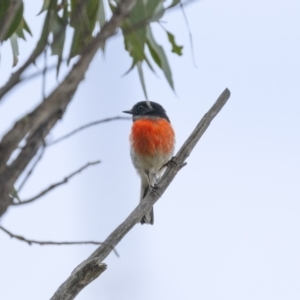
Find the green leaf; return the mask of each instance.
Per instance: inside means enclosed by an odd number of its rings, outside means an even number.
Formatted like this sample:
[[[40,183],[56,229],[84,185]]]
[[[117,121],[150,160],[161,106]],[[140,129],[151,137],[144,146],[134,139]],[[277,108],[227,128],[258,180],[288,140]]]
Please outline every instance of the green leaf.
[[[136,4],[132,10],[128,19],[123,23],[122,30],[124,35],[125,41],[125,48],[134,59],[136,61],[141,61],[145,58],[144,51],[144,47],[146,40],[146,32],[144,23],[146,19],[146,13],[144,3],[144,1],[138,0]]]
[[[8,8],[9,8],[10,0],[1,0],[0,3],[0,24],[2,23],[6,15]]]
[[[30,29],[27,23],[23,17],[23,29],[26,31],[32,36],[31,30]]]
[[[182,1],[180,0],[173,0],[169,7],[168,8],[168,9],[173,7],[180,3]]]
[[[125,48],[129,53],[129,54],[133,59],[135,62],[142,61],[144,60],[145,56],[144,50],[144,46],[146,41],[146,30],[144,27],[135,31],[132,27],[128,19],[123,23],[122,28],[122,29],[124,36],[124,40]]]
[[[149,50],[152,57],[155,62],[159,67],[160,68],[162,68],[162,63],[160,58],[158,54],[155,49],[154,49],[149,41],[148,40],[147,45]]]
[[[44,0],[44,2],[40,12],[37,14],[39,15],[43,12],[47,10],[48,10],[51,0]]]
[[[171,70],[166,56],[163,47],[158,44],[157,43],[154,38],[153,34],[152,34],[150,26],[148,26],[146,35],[149,49],[152,56],[155,61],[160,68],[162,69],[167,80],[172,89],[174,90],[174,86],[172,76]],[[155,53],[154,57],[153,53]]]
[[[18,59],[19,51],[17,37],[18,37],[17,34],[14,33],[10,38],[11,45],[12,49],[13,57],[13,68],[18,63]]]
[[[149,23],[151,19],[151,21],[157,21],[155,13],[161,10],[161,7],[163,7],[163,1],[161,0],[146,0],[144,5],[145,9],[145,17],[144,21],[147,23]]]
[[[101,2],[97,1],[93,0],[94,1],[87,1],[86,6],[87,19],[90,33],[92,34],[93,31],[95,27],[96,23],[98,19],[98,11],[100,3]]]
[[[15,32],[19,26],[21,21],[23,18],[23,8],[24,10],[23,2],[22,2],[19,8],[14,17],[12,22],[9,27],[6,33],[4,40],[6,40],[12,36]],[[6,5],[7,1],[8,0],[4,0],[0,7],[0,10],[4,9],[4,11],[1,11],[0,20],[1,23],[5,18],[8,8],[9,10],[9,5]],[[0,2],[2,2],[1,0]],[[6,6],[6,10],[5,8]]]
[[[15,32],[19,38],[21,38],[25,40],[26,40],[25,38],[24,31],[26,31],[31,35],[32,35],[30,30],[24,18],[23,17],[18,27],[15,31]]]
[[[155,22],[161,19],[165,11],[165,9],[163,5],[163,1],[160,1],[157,5],[151,16],[149,21],[151,22]]]
[[[33,52],[34,53],[42,53],[47,45],[48,45],[48,37],[51,30],[53,12],[56,6],[56,0],[50,0],[49,7],[47,11],[47,12],[43,26],[41,35],[36,47]]]
[[[144,94],[146,98],[147,101],[148,99],[146,88],[144,77],[143,73],[142,64],[141,62],[137,62],[136,64],[138,71],[139,76],[143,90]]]
[[[106,18],[105,9],[104,5],[103,0],[99,0],[99,5],[97,15],[98,17],[97,18],[99,22],[100,26],[101,30],[106,22]]]
[[[58,15],[56,15],[52,21],[52,28],[51,30],[53,34],[53,41],[51,45],[52,55],[57,55],[58,57],[58,61],[56,70],[57,70],[56,74],[58,76],[62,59],[64,45],[65,39],[66,26],[67,24],[65,20]]]
[[[176,44],[174,35],[168,31],[166,31],[168,36],[168,39],[172,46],[172,52],[178,54],[180,57],[182,54],[182,52],[183,46],[179,46]]]
[[[71,0],[71,16],[70,25],[74,28],[74,32],[73,37],[71,48],[68,60],[68,64],[71,59],[77,55],[81,54],[83,48],[92,40],[92,36],[98,17],[98,13],[99,1],[86,1],[84,6],[81,10],[80,14],[78,14],[79,2],[76,0]]]
[[[68,24],[68,18],[69,14],[68,9],[68,5],[67,1],[63,1],[63,14],[61,18],[57,13],[55,21],[56,19],[56,21],[52,30],[53,34],[53,41],[51,45],[52,55],[56,55],[58,56],[58,60],[56,70],[56,76],[58,77],[61,64],[62,61],[63,51],[65,40],[66,32],[66,28]]]
[[[146,27],[150,21],[158,7],[162,4],[162,0],[139,0],[131,12],[129,16],[123,23],[121,27],[123,32],[125,48],[133,59],[133,63],[134,65],[138,62],[146,61],[152,70],[153,69],[149,61],[147,61],[145,53],[145,46],[147,42],[146,35]]]

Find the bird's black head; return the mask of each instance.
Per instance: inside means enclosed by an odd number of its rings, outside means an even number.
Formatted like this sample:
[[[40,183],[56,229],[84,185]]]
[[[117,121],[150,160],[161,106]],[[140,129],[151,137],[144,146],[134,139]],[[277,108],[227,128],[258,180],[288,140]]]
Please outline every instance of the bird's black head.
[[[132,109],[127,111],[122,111],[125,113],[132,114],[133,118],[134,121],[140,118],[145,117],[152,117],[165,118],[169,123],[170,121],[163,107],[159,104],[155,102],[151,101],[142,101],[135,104]]]

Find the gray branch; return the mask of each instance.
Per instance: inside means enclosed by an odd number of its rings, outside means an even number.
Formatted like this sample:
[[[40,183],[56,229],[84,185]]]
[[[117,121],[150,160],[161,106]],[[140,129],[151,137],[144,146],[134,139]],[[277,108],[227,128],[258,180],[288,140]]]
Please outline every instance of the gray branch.
[[[114,34],[134,5],[137,0],[122,0],[119,4],[110,20],[106,23],[90,44],[85,47],[78,61],[63,81],[41,104],[25,117],[16,122],[11,130],[5,134],[0,144],[0,216],[4,214],[11,202],[9,195],[17,178],[24,170],[29,162],[35,155],[44,140],[45,134],[40,134],[40,139],[36,139],[36,133],[42,125],[46,128],[44,133],[48,133],[62,116],[76,91],[80,82],[84,79],[84,76],[92,60],[99,49],[103,47],[107,39]],[[17,148],[19,144],[29,133],[28,144],[30,140],[30,145],[26,145],[12,164],[7,167],[7,162],[13,151]]]
[[[61,242],[49,241],[40,241],[26,238],[20,235],[15,234],[8,230],[2,226],[0,226],[0,229],[12,238],[14,238],[20,241],[22,241],[28,244],[28,245],[32,245],[34,244],[42,246],[47,245],[56,245],[54,246],[61,245],[100,245],[103,243],[96,241],[65,241]],[[113,247],[112,249],[118,257],[119,256],[117,252]]]
[[[117,117],[112,117],[99,120],[88,123],[77,128],[73,130],[67,134],[51,142],[49,142],[48,141],[47,146],[51,146],[66,139],[75,134],[90,127],[104,123],[113,121],[118,120],[131,120],[131,118],[130,117],[126,117],[116,116]]]
[[[79,292],[78,290],[80,287],[80,290],[84,288],[81,284],[79,275],[85,267],[96,260],[99,264],[112,252],[111,247],[115,247],[122,239],[141,219],[145,214],[155,203],[162,195],[173,180],[178,172],[185,163],[185,161],[214,118],[220,111],[226,103],[230,96],[230,91],[225,89],[210,110],[206,113],[187,140],[183,145],[174,158],[170,162],[162,178],[158,184],[158,189],[151,191],[133,211],[122,224],[117,227],[107,238],[104,242],[104,244],[99,247],[84,261],[73,271],[68,279],[60,286],[51,299],[52,300],[67,300],[74,299]],[[91,282],[100,275],[94,276],[92,271],[86,276],[89,276]],[[75,286],[79,286],[76,290],[76,295],[73,291]]]
[[[71,300],[75,298],[83,288],[89,284],[95,279],[102,273],[107,269],[107,265],[103,263],[99,258],[94,258],[84,265],[78,267],[75,272],[70,275],[69,280],[68,290],[65,290],[64,287],[60,287],[57,292],[58,295],[60,295],[59,298],[54,298],[56,299],[67,300]]]
[[[12,205],[17,205],[27,204],[32,202],[40,198],[52,190],[56,188],[61,185],[66,184],[69,180],[70,179],[76,175],[77,175],[87,168],[91,166],[93,166],[100,163],[100,161],[93,161],[95,162],[90,162],[83,166],[77,170],[73,172],[60,181],[50,185],[50,186],[43,190],[35,196],[30,198],[26,200],[21,201],[16,203],[12,203]]]

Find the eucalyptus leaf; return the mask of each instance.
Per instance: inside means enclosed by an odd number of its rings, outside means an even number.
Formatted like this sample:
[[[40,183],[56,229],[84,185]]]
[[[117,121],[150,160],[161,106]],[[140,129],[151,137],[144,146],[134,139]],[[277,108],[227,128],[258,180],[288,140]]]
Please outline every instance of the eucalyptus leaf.
[[[147,101],[148,99],[146,88],[144,77],[142,66],[142,63],[141,62],[137,62],[136,65],[137,67],[140,80],[143,90],[144,94],[146,98]]]
[[[157,63],[160,68],[162,69],[167,80],[172,89],[174,90],[174,86],[172,77],[172,73],[169,64],[165,53],[163,47],[158,44],[157,43],[154,38],[153,34],[152,34],[150,26],[149,27],[148,25],[146,34],[148,45],[150,45],[149,49],[151,54],[154,53],[158,56],[160,63],[160,64]],[[153,56],[152,54],[153,59],[155,60]]]
[[[182,2],[180,1],[182,0],[173,0],[171,4],[169,5],[168,9],[173,7]]]
[[[51,0],[44,0],[43,5],[40,12],[37,14],[39,15],[43,12],[47,10],[48,10]]]
[[[99,0],[99,5],[97,14],[99,23],[100,24],[100,28],[102,29],[106,21],[105,7],[104,4],[103,0]]]
[[[54,19],[52,31],[53,35],[53,41],[51,44],[52,55],[57,55],[58,57],[58,61],[56,69],[57,71],[57,76],[58,76],[62,59],[64,45],[65,39],[66,24],[63,19],[57,15],[55,19]]]
[[[6,40],[12,36],[18,28],[20,25],[21,20],[22,22],[23,17],[23,13],[24,7],[23,2],[22,2],[15,15],[6,33],[4,40]],[[5,18],[6,13],[9,8],[9,6],[7,6],[6,11],[2,11],[2,15],[0,20],[3,21]],[[6,2],[8,1],[3,1]]]
[[[156,21],[161,18],[159,17],[158,19],[154,18],[156,17],[155,13],[161,14],[160,13],[161,8],[163,8],[163,1],[161,0],[147,0],[144,5],[145,9],[145,22],[148,23],[151,21]]]
[[[18,61],[19,49],[18,45],[18,41],[17,38],[18,38],[17,34],[14,33],[10,38],[11,45],[12,49],[13,57],[13,67],[17,65]]]
[[[159,21],[162,17],[165,11],[165,9],[163,5],[163,1],[159,1],[158,6],[157,4],[156,8],[153,13],[149,20],[150,22],[154,22]]]
[[[180,57],[182,54],[182,52],[183,46],[180,46],[176,44],[174,35],[168,31],[166,31],[167,33],[168,39],[172,46],[172,52],[178,54]]]

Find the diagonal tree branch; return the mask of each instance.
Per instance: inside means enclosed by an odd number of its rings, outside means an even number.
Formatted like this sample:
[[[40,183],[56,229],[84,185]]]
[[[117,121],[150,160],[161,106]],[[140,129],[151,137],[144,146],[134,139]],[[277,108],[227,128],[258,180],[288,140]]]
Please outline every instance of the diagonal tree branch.
[[[8,168],[7,162],[13,152],[21,141],[30,132],[29,140],[38,131],[41,125],[46,124],[48,133],[64,113],[78,87],[79,83],[84,79],[84,76],[91,62],[99,48],[103,47],[107,39],[112,36],[135,4],[136,0],[121,0],[119,4],[110,20],[105,24],[101,30],[91,42],[83,51],[81,56],[78,61],[73,67],[61,84],[35,109],[21,120],[17,121],[11,130],[5,134],[0,144],[0,215],[1,217],[11,203],[9,195],[16,180],[36,153],[42,142],[43,134],[40,140],[36,140],[30,144],[30,148],[25,146],[13,163]]]
[[[83,166],[77,170],[73,172],[67,176],[62,180],[51,185],[47,188],[45,189],[35,196],[31,198],[20,202],[14,203],[11,204],[13,205],[18,205],[27,204],[32,202],[40,198],[55,188],[68,182],[71,178],[80,173],[84,170],[91,166],[93,166],[100,163],[100,161],[93,161],[95,162],[90,162]]]
[[[64,112],[76,91],[79,84],[84,78],[85,73],[99,48],[103,46],[108,38],[113,35],[130,10],[133,6],[136,0],[122,0],[109,22],[104,25],[102,29],[86,48],[83,52],[81,57],[63,81],[40,105],[24,118],[15,123],[14,127],[4,136],[0,144],[0,160],[2,166],[0,164],[0,171],[3,164],[7,162],[11,154],[25,136],[29,131],[34,132],[40,125],[46,121],[55,113],[59,111]]]
[[[81,286],[78,279],[77,283],[75,279],[84,267],[96,259],[101,263],[108,256],[111,250],[107,245],[108,244],[115,247],[122,239],[141,219],[145,214],[155,203],[165,191],[177,174],[178,172],[185,163],[185,161],[214,118],[220,111],[226,103],[230,96],[230,90],[225,89],[210,110],[206,113],[187,140],[183,145],[176,155],[171,161],[158,185],[159,195],[155,190],[151,191],[133,211],[122,224],[119,225],[107,238],[104,244],[99,247],[84,261],[75,269],[67,280],[60,286],[51,299],[52,300],[67,300],[74,299],[77,294],[72,293],[72,289],[74,286],[80,286],[82,290],[86,286]],[[91,278],[90,282],[98,277],[93,277],[92,271],[90,274]]]
[[[13,163],[5,168],[0,174],[0,217],[7,210],[8,206],[12,204],[13,197],[12,199],[10,195],[15,195],[14,188],[14,184],[19,175],[23,172],[26,167],[31,160],[36,154],[40,146],[43,145],[46,136],[57,121],[57,114],[55,114],[45,123],[40,126],[33,135],[29,136],[26,144]]]
[[[61,286],[56,293],[63,296],[57,296],[60,297],[55,299],[67,300],[71,300],[75,298],[80,292],[80,291],[94,280],[102,273],[106,270],[107,266],[106,264],[102,263],[100,259],[94,258],[84,265],[78,267],[77,272],[70,275],[69,280],[69,288],[67,292]]]
[[[17,84],[22,81],[21,77],[24,72],[31,64],[35,62],[37,58],[41,55],[44,50],[48,45],[48,37],[50,30],[52,10],[56,10],[57,0],[49,0],[48,8],[47,13],[41,35],[35,48],[29,57],[21,67],[14,73],[11,76],[5,85],[0,88],[0,102],[7,93]],[[74,20],[77,20],[82,10],[84,5],[88,0],[78,0],[77,8],[74,14]],[[59,40],[64,31],[64,27],[53,36],[53,40]],[[22,2],[19,0],[14,0],[10,2],[15,2],[17,1]]]

